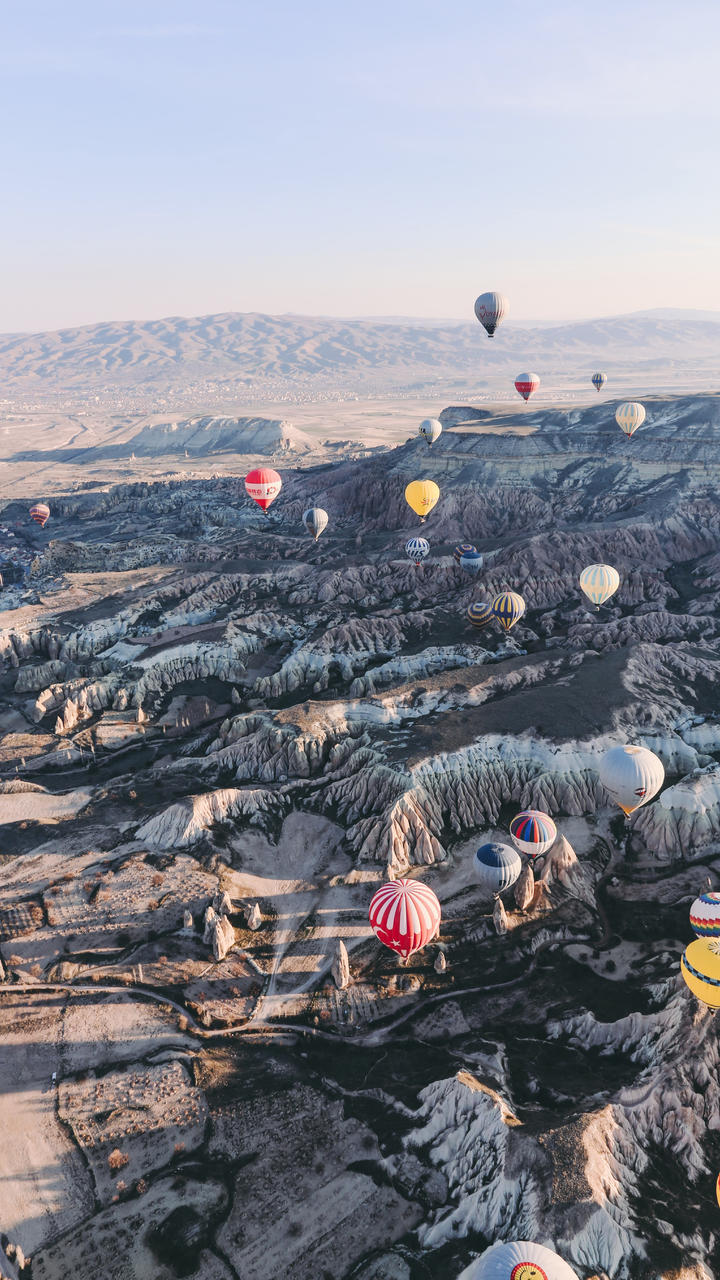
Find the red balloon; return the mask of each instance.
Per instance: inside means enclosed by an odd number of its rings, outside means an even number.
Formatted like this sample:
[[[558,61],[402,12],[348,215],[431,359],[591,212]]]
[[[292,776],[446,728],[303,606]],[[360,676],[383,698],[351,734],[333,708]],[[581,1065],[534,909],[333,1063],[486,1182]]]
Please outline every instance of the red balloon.
[[[540,380],[537,374],[529,373],[522,373],[517,376],[514,384],[516,389],[526,402],[533,393],[540,386]]]
[[[282,486],[281,476],[274,470],[267,468],[257,468],[248,473],[245,479],[246,490],[250,497],[265,511],[278,495]]]
[[[370,924],[380,941],[405,959],[426,945],[437,933],[441,918],[441,909],[439,901],[433,890],[421,882],[408,879],[401,879],[385,884],[378,889],[372,898],[369,910]]]

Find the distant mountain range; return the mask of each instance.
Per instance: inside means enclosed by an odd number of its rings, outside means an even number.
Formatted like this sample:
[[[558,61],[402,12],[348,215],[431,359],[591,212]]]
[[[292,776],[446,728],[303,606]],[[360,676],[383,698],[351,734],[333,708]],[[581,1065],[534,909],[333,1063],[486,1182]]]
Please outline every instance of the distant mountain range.
[[[531,365],[544,380],[584,378],[596,367],[609,364],[614,377],[657,374],[666,381],[712,379],[720,362],[720,313],[684,312],[671,309],[529,329],[505,325],[491,342],[476,322],[430,322],[227,313],[193,318],[174,317],[148,322],[111,322],[36,334],[13,334],[0,336],[0,385],[5,396],[81,391],[102,396],[110,392],[147,390],[151,394],[218,391],[243,398],[284,393],[290,390],[338,389],[359,394],[426,387],[461,380],[488,386]]]

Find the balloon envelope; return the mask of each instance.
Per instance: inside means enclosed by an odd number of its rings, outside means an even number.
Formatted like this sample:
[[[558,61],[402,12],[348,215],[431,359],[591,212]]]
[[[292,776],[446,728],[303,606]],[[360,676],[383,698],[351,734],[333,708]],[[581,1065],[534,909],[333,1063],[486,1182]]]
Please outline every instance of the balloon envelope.
[[[511,846],[497,842],[489,842],[479,847],[474,858],[474,869],[476,878],[486,893],[496,895],[508,888],[516,881],[522,869],[522,861],[516,849]]]
[[[488,625],[494,619],[493,606],[489,601],[475,601],[468,606],[467,613],[467,617],[473,626],[480,629]]]
[[[534,810],[526,810],[518,814],[512,821],[510,825],[510,833],[513,840],[519,849],[534,858],[544,853],[552,846],[557,836],[557,828],[551,817],[543,812]]]
[[[427,441],[429,445],[435,442],[442,433],[442,425],[439,420],[427,418],[420,423],[419,430],[419,434],[423,436]]]
[[[514,1241],[493,1245],[459,1275],[458,1280],[579,1280],[576,1271],[554,1251],[542,1245],[526,1241]]]
[[[316,541],[327,526],[329,517],[326,511],[321,508],[310,508],[303,513],[302,519],[306,528],[312,535]]]
[[[540,384],[540,378],[535,374],[526,372],[517,375],[515,382],[515,388],[525,401],[536,391]]]
[[[690,925],[693,931],[698,937],[715,938],[720,938],[720,892],[705,892],[692,903],[690,910]]]
[[[437,933],[441,918],[440,904],[434,892],[422,882],[406,879],[400,879],[385,884],[375,892],[370,904],[369,917],[371,927],[380,941],[405,959],[426,945]]]
[[[659,758],[646,747],[632,745],[619,745],[611,748],[605,753],[598,767],[599,777],[605,789],[617,805],[628,815],[652,799],[661,788],[664,780],[664,767]]]
[[[465,552],[460,558],[459,564],[462,570],[472,577],[476,577],[479,573],[483,565],[483,555],[476,550]]]
[[[409,559],[418,564],[428,556],[430,550],[430,546],[427,540],[421,537],[415,537],[408,540],[405,547],[406,553]]]
[[[489,337],[493,337],[497,327],[501,323],[510,308],[507,300],[501,293],[494,291],[489,291],[480,295],[475,301],[474,310],[476,317],[485,329]]]
[[[453,556],[458,565],[462,556],[467,553],[477,551],[473,544],[457,544],[453,551]]]
[[[493,613],[507,633],[525,613],[525,603],[523,599],[517,592],[507,591],[498,595],[493,601]]]
[[[681,958],[681,973],[689,989],[701,1002],[714,1009],[720,1008],[720,955],[713,949],[717,944],[706,938],[697,938],[687,946]]]
[[[423,520],[435,506],[440,496],[440,490],[435,482],[427,480],[417,480],[408,484],[405,490],[405,499],[414,512]]]
[[[591,381],[598,393],[607,381],[607,375],[601,371],[593,373]]]
[[[258,468],[249,472],[245,478],[245,485],[248,495],[265,511],[278,495],[282,486],[281,476],[274,470],[267,468]]]
[[[616,420],[622,431],[629,437],[642,425],[646,417],[646,412],[644,406],[637,402],[625,402],[618,407],[616,411]]]
[[[48,505],[43,503],[39,503],[31,507],[29,512],[30,516],[35,523],[39,524],[41,528],[46,524],[50,516],[50,509]]]
[[[595,564],[587,567],[580,573],[579,582],[582,590],[589,600],[598,607],[604,603],[617,591],[620,581],[619,574],[614,567],[603,564]]]

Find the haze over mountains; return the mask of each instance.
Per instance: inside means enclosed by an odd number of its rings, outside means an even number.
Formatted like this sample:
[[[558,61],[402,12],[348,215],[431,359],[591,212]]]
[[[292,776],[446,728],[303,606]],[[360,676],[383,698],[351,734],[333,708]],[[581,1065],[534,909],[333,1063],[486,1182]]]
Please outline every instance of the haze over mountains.
[[[528,329],[506,325],[491,342],[475,322],[395,321],[229,313],[198,317],[173,317],[150,321],[116,321],[35,334],[10,334],[0,337],[0,378],[5,399],[63,393],[105,397],[117,394],[188,395],[229,394],[241,401],[269,395],[324,394],[331,390],[360,395],[417,391],[440,383],[472,381],[475,386],[503,385],[522,367],[533,365],[545,381],[583,379],[598,365],[610,364],[614,378],[694,386],[712,384],[720,348],[720,314],[663,310]]]

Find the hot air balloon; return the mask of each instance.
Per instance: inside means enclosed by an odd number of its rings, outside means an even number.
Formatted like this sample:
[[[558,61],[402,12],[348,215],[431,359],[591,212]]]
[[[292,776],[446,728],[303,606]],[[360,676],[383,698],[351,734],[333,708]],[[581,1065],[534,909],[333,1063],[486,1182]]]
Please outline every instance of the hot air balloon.
[[[660,789],[664,780],[664,767],[659,758],[646,747],[632,745],[620,745],[610,748],[599,763],[598,772],[602,784],[615,803],[628,815],[652,799]]]
[[[258,468],[249,472],[245,478],[245,485],[247,493],[259,506],[265,512],[278,495],[282,486],[281,476],[274,470],[267,468]]]
[[[489,842],[479,847],[474,858],[474,869],[476,877],[487,894],[497,895],[512,885],[521,873],[523,864],[517,851],[511,846],[497,842]]]
[[[329,517],[327,513],[323,508],[309,508],[303,513],[302,520],[307,530],[313,537],[316,542],[327,525]]]
[[[480,629],[488,625],[494,618],[493,607],[491,603],[487,601],[477,601],[470,604],[467,610],[467,617],[473,626]]]
[[[511,591],[505,591],[496,596],[492,603],[493,614],[507,633],[514,626],[525,613],[525,603],[523,599],[518,593]]]
[[[380,941],[406,959],[433,939],[438,931],[441,918],[441,906],[433,890],[418,880],[400,879],[382,885],[374,894],[370,904],[369,915],[371,927]]]
[[[421,522],[424,522],[426,517],[435,506],[440,496],[440,491],[435,481],[425,480],[416,480],[408,484],[405,490],[405,499],[414,512],[421,517]]]
[[[419,430],[419,434],[425,438],[429,446],[433,444],[439,437],[442,433],[442,425],[439,420],[431,418],[427,418],[420,423]]]
[[[621,429],[627,437],[631,437],[634,433],[643,423],[646,417],[646,411],[642,404],[635,402],[625,402],[618,407],[616,411],[616,420]]]
[[[421,537],[415,537],[408,540],[406,544],[405,549],[408,558],[418,565],[428,556],[430,550],[430,546],[427,540]]]
[[[459,1275],[458,1280],[579,1280],[576,1271],[554,1251],[542,1245],[526,1241],[514,1241],[494,1244]]]
[[[43,528],[47,522],[50,516],[50,509],[48,505],[43,503],[38,503],[30,508],[29,514],[32,520]]]
[[[687,946],[681,958],[681,973],[690,991],[703,1003],[713,1009],[720,1008],[720,955],[717,950],[718,943],[705,938],[697,938]]]
[[[693,931],[698,937],[715,938],[720,938],[720,892],[705,892],[692,903],[690,910],[690,925]]]
[[[582,591],[587,597],[598,609],[603,604],[617,591],[620,581],[619,574],[614,567],[604,564],[597,564],[586,567],[580,574],[579,581]]]
[[[458,565],[463,555],[470,552],[475,552],[476,548],[471,544],[458,544],[453,551],[453,557]]]
[[[479,573],[483,565],[483,555],[476,550],[465,552],[460,558],[459,564],[461,569],[471,577],[476,577]]]
[[[720,1206],[720,1175],[719,1173],[716,1183],[716,1198]]]
[[[497,327],[501,323],[510,308],[507,299],[501,294],[494,291],[482,293],[476,300],[474,306],[474,311],[477,319],[485,329],[489,337],[493,337]]]
[[[532,858],[542,855],[553,845],[557,836],[557,829],[551,817],[543,812],[534,810],[525,810],[518,814],[512,821],[510,825],[510,834],[517,847]]]
[[[607,375],[601,371],[597,371],[592,376],[591,381],[598,393],[607,382]]]
[[[526,403],[532,394],[536,391],[540,384],[540,378],[535,374],[526,372],[517,375],[515,382],[515,387]]]

